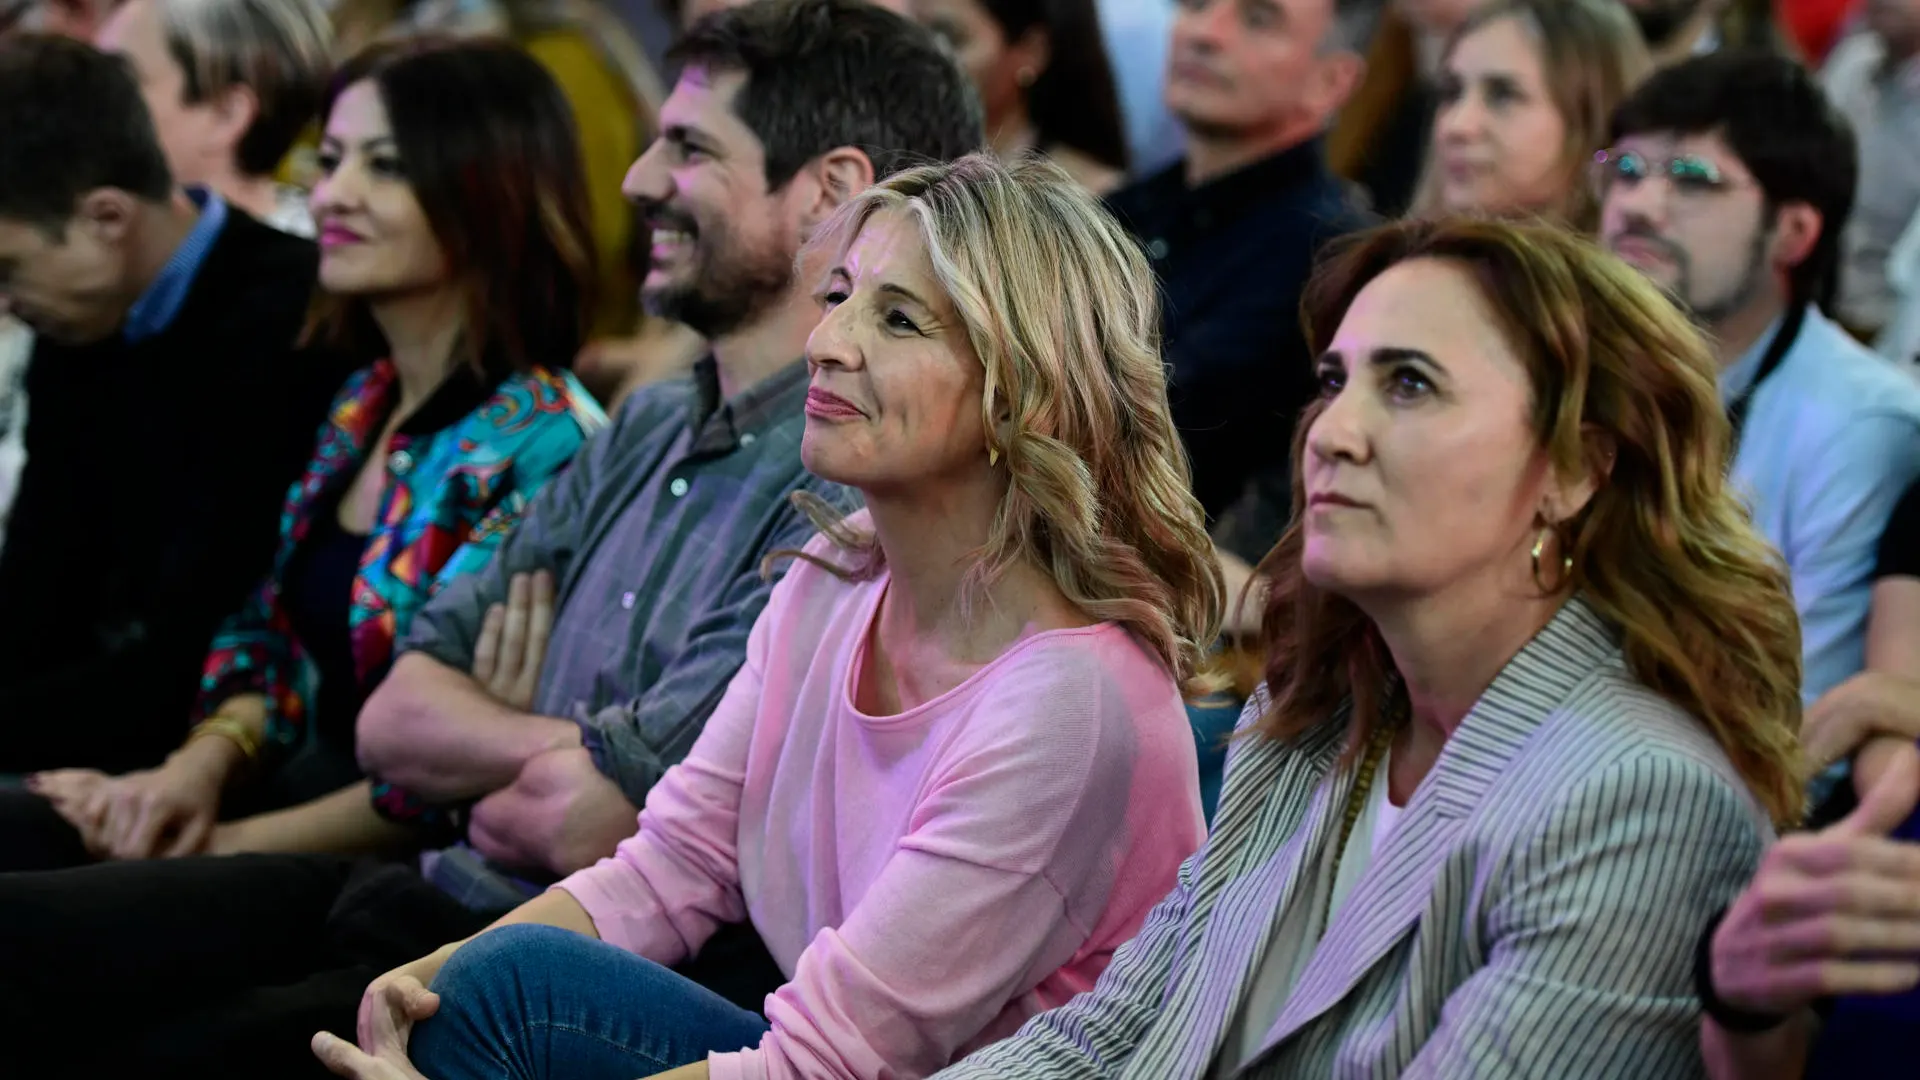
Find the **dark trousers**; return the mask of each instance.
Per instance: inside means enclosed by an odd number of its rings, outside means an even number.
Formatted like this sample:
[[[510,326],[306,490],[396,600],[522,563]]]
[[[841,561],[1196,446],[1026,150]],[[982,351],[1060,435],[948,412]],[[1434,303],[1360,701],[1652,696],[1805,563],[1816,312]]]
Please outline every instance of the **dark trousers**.
[[[48,801],[23,788],[0,786],[0,872],[50,870],[83,865],[93,859],[81,840],[80,833],[59,814]]]
[[[353,1039],[360,994],[377,975],[484,928],[494,916],[466,910],[405,865],[321,856],[257,855],[100,864],[42,873],[0,874],[0,1075],[27,1075],[55,1049],[64,1076],[195,1077],[322,1077],[328,1075],[311,1057],[307,1041],[320,1029]],[[749,924],[722,933],[681,973],[754,1010],[785,979]]]

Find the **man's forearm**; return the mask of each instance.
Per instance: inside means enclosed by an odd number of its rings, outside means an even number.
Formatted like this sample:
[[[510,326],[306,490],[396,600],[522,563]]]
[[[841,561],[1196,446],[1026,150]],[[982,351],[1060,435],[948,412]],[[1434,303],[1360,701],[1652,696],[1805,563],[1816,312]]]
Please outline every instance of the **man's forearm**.
[[[486,692],[473,678],[419,652],[403,655],[362,710],[355,735],[360,764],[371,773],[429,800],[456,801],[490,793],[511,783],[527,760],[548,750],[580,745],[580,732],[573,722],[514,710]]]
[[[1814,1022],[1811,1014],[1804,1011],[1774,1030],[1756,1035],[1743,1035],[1727,1032],[1710,1018],[1702,1018],[1701,1047],[1709,1080],[1799,1080],[1804,1075],[1810,1025]]]

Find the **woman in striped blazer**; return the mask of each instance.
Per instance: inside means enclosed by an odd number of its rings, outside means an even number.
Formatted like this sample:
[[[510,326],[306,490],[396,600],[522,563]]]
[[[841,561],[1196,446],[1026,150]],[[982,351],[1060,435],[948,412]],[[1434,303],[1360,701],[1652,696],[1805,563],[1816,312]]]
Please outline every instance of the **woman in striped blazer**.
[[[1323,397],[1303,415],[1295,446],[1295,521],[1260,569],[1273,583],[1265,619],[1268,668],[1234,743],[1213,835],[1094,988],[941,1075],[956,1078],[1659,1077],[1700,1075],[1691,950],[1705,922],[1751,877],[1772,826],[1797,818],[1798,632],[1786,578],[1725,483],[1729,436],[1708,351],[1682,315],[1634,272],[1577,237],[1538,226],[1459,221],[1398,223],[1361,236],[1324,267],[1304,307]]]

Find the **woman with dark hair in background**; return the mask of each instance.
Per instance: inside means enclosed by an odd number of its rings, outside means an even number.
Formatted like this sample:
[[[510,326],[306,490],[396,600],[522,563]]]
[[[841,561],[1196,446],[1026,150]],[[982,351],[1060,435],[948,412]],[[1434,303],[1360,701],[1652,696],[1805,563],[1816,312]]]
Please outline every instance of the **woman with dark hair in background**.
[[[985,112],[990,148],[1005,160],[1032,152],[1049,157],[1085,189],[1104,196],[1124,179],[1128,166],[1125,130],[1093,0],[911,0],[911,14],[949,42],[979,92]]]
[[[637,385],[680,374],[704,353],[705,343],[686,326],[645,316],[639,305],[639,283],[646,273],[648,233],[620,189],[627,170],[653,138],[658,109],[666,96],[660,74],[624,22],[600,0],[335,0],[336,38],[344,52],[374,40],[427,34],[506,38],[521,46],[552,75],[566,99],[578,139],[591,207],[591,234],[598,284],[593,303],[592,332],[573,366],[577,375],[611,413]]]
[[[666,96],[659,75],[622,23],[595,0],[340,0],[335,12],[336,36],[344,50],[375,40],[426,34],[505,38],[519,44],[552,75],[563,95],[576,132],[591,207],[590,232],[598,272],[593,314],[594,337],[632,334],[638,315],[638,282],[641,268],[635,257],[637,218],[619,190],[621,177],[651,139],[658,107]]]
[[[381,820],[355,762],[353,735],[358,708],[390,664],[394,642],[441,581],[482,565],[543,483],[561,470],[604,417],[565,368],[586,335],[593,280],[585,191],[564,99],[539,64],[508,44],[417,42],[373,49],[345,65],[329,91],[314,212],[320,228],[322,297],[314,330],[351,355],[380,357],[348,380],[320,434],[315,457],[288,497],[275,570],[251,602],[222,626],[206,662],[195,720],[181,747],[156,768],[112,778],[87,769],[39,774],[0,803],[0,869],[32,869],[85,862],[89,855],[125,859],[243,851],[370,850],[405,844],[415,827]],[[412,817],[412,800],[383,790],[378,803],[391,816]]]

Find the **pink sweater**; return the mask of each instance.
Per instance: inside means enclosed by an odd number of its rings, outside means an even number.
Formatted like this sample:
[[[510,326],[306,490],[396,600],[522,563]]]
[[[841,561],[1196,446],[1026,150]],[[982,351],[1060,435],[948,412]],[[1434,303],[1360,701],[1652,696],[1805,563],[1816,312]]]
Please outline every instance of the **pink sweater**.
[[[794,563],[751,632],[746,660],[685,762],[669,770],[649,795],[635,835],[606,860],[559,883],[587,909],[602,939],[666,966],[695,954],[720,924],[750,918],[790,981],[764,1002],[771,1029],[757,1048],[709,1057],[714,1078],[922,1077],[1091,987],[1116,948],[1134,934],[1203,837],[1193,740],[1176,686],[1153,652],[1116,624],[1035,634],[938,699],[892,717],[868,717],[851,703],[886,577],[852,585],[802,561]],[[836,549],[817,537],[807,550],[832,559]]]

